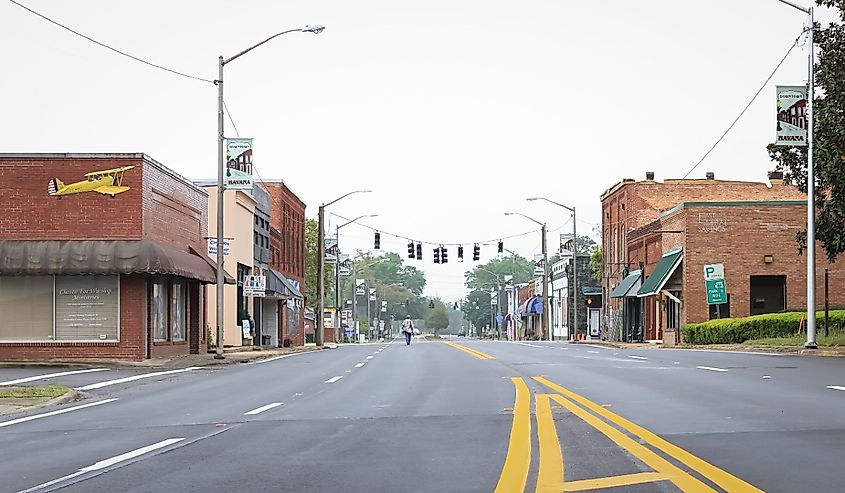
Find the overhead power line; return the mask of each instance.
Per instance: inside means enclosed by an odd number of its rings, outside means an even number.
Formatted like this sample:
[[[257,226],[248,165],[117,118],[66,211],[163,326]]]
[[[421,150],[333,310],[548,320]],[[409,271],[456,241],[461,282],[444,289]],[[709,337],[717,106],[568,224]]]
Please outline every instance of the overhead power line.
[[[741,118],[763,90],[784,62],[794,48],[798,45],[801,35],[799,35],[788,49],[786,53],[771,73],[766,79],[763,84],[758,90],[736,118],[713,145],[709,149],[693,167],[685,174],[683,178],[687,178],[709,155],[727,135]]]
[[[160,65],[151,62],[125,52],[90,37],[44,15],[14,0],[8,0],[13,4],[53,24],[95,44],[114,52],[144,64],[176,75],[187,78],[213,84],[214,81],[200,77],[188,74]]]

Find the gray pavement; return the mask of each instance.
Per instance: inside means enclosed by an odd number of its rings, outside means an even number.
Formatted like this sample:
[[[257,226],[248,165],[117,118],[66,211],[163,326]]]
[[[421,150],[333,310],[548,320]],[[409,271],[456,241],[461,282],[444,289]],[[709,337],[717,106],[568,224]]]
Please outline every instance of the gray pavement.
[[[0,418],[0,492],[63,490],[84,492],[237,491],[494,491],[533,491],[538,483],[554,490],[585,490],[590,481],[617,486],[611,491],[843,491],[845,485],[836,466],[845,452],[845,389],[845,363],[843,359],[701,351],[630,349],[543,342],[513,343],[459,339],[456,346],[433,342],[350,345],[262,362],[188,370],[131,380],[144,372],[120,369],[54,377],[78,387],[117,380],[126,380],[86,391],[84,400]],[[24,378],[38,374],[0,369],[0,379]]]

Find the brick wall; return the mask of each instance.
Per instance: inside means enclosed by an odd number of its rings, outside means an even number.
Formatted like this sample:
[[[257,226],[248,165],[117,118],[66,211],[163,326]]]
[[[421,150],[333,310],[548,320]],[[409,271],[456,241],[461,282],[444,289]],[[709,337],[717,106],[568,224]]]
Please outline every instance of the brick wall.
[[[183,178],[154,161],[145,162],[143,177],[143,238],[170,245],[186,252],[189,245],[201,252],[206,250],[205,238],[208,230],[208,195],[204,190],[186,182]]]
[[[142,155],[129,155],[130,157],[99,158],[37,157],[16,157],[0,156],[0,198],[3,204],[4,212],[0,218],[0,229],[3,239],[69,240],[76,239],[141,239]],[[85,180],[85,173],[124,166],[136,166],[124,174],[123,184],[131,189],[112,198],[92,191],[57,197],[48,195],[47,189],[49,180],[56,178],[67,184]]]

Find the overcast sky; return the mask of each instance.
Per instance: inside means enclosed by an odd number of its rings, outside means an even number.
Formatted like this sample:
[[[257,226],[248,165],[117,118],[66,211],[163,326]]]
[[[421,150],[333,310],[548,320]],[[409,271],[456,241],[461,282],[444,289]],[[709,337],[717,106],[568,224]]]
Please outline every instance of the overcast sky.
[[[658,180],[682,177],[723,132],[765,80],[806,24],[806,15],[775,0],[511,1],[485,0],[181,1],[149,0],[144,2],[19,0],[30,7],[96,39],[144,59],[207,79],[217,78],[217,56],[235,54],[279,30],[324,23],[323,34],[290,33],[227,65],[225,99],[241,137],[254,137],[254,163],[261,178],[282,178],[308,205],[307,215],[315,218],[318,205],[354,189],[371,188],[375,193],[348,197],[329,209],[344,216],[380,214],[362,222],[382,230],[382,248],[405,254],[406,242],[385,233],[436,243],[464,243],[468,255],[473,243],[528,232],[526,236],[505,241],[505,247],[530,258],[541,250],[538,226],[522,217],[504,217],[506,210],[521,212],[548,223],[550,250],[560,232],[572,230],[568,211],[524,198],[539,195],[577,208],[579,233],[597,236],[601,193],[624,177],[640,179],[653,170]],[[216,87],[163,72],[110,52],[4,1],[0,5],[0,43],[4,47],[0,152],[143,152],[189,178],[216,178]],[[806,46],[796,48],[745,116],[692,176],[714,171],[717,178],[764,181],[771,168],[764,146],[774,139],[774,84],[803,84],[806,79]],[[424,245],[424,262],[412,262],[427,273],[427,293],[453,300],[464,295],[463,273],[473,262],[458,264],[456,248],[450,248],[450,264],[432,264],[432,245]],[[372,232],[353,225],[341,230],[341,249],[372,248]],[[494,243],[482,249],[482,261],[495,254]],[[226,135],[237,135],[227,120]],[[820,12],[816,18],[831,19],[830,12]]]

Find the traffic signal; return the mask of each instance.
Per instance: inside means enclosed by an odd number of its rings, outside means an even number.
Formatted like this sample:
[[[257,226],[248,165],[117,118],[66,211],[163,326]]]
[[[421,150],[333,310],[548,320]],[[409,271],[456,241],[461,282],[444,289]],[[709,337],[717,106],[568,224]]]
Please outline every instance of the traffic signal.
[[[503,242],[504,241],[500,240],[498,242],[498,253],[501,254],[502,254],[504,249],[503,246]]]
[[[589,294],[585,295],[585,304],[587,307],[597,309],[602,308],[602,294],[598,293],[599,294]]]
[[[458,254],[457,252],[459,262],[463,262],[463,246],[458,246]]]
[[[444,264],[448,262],[447,251],[447,249],[443,247],[440,247],[440,253],[441,263],[443,263]]]
[[[430,300],[429,303],[429,307],[430,309],[434,309],[435,308],[435,304],[433,300]]]
[[[416,259],[418,260],[422,260],[422,244],[420,243],[419,242],[416,246]]]
[[[380,234],[377,230],[374,234],[374,248],[375,250],[379,250],[380,248]]]
[[[478,244],[475,244],[473,248],[473,260],[475,261],[479,261],[480,259],[480,248]]]
[[[440,248],[434,248],[433,251],[434,258],[434,262],[435,264],[439,264],[440,262]]]
[[[413,259],[415,258],[415,254],[414,243],[409,241],[408,246],[408,258]]]

